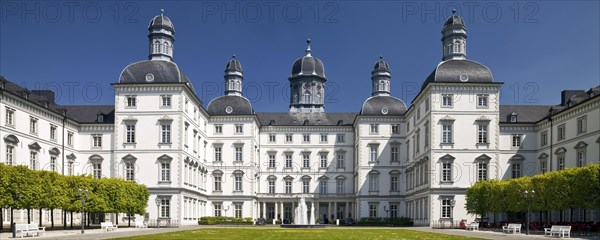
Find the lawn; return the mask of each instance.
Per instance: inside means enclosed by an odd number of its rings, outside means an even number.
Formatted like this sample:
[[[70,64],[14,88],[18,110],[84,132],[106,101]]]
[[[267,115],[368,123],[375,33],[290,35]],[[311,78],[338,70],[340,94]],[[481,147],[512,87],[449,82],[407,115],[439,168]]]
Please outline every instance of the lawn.
[[[124,238],[119,239],[191,239],[214,240],[273,240],[277,239],[294,240],[324,239],[331,240],[364,240],[362,239],[375,240],[410,239],[478,239],[457,236],[423,232],[398,228],[380,228],[358,227],[346,228],[336,227],[325,229],[287,229],[263,227],[241,227],[237,228],[205,228],[193,230],[173,232]]]

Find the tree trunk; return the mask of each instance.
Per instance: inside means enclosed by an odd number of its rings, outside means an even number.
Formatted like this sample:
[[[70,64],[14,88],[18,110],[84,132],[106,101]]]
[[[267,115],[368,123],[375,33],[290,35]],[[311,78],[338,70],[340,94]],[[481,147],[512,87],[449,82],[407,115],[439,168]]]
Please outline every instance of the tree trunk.
[[[588,209],[583,209],[583,216],[584,214],[583,219],[584,224],[586,222],[587,214],[586,215],[587,211],[586,210]]]
[[[116,221],[116,225],[120,224],[119,223],[119,213],[116,213],[115,215]]]
[[[573,208],[570,208],[570,222],[573,222]]]
[[[29,225],[31,223],[30,214],[30,210],[28,207],[27,212],[27,219]]]
[[[13,212],[13,208],[11,206],[10,213],[10,218],[11,228],[12,226],[13,221],[14,223],[14,218],[13,214],[14,216]],[[12,229],[11,230],[12,232]]]
[[[61,209],[63,217],[63,229],[67,229],[67,215],[66,211],[63,210],[65,209]]]
[[[0,208],[0,233],[3,229],[3,223],[2,223],[4,215],[3,217],[3,208]]]
[[[129,213],[128,218],[128,227],[131,227],[131,213]]]
[[[38,213],[39,219],[38,218],[40,228],[42,225],[42,208],[40,208]]]
[[[70,227],[72,230],[73,226],[73,211],[70,211]]]
[[[53,210],[55,209],[50,209],[51,221],[51,228],[54,228],[54,217]]]

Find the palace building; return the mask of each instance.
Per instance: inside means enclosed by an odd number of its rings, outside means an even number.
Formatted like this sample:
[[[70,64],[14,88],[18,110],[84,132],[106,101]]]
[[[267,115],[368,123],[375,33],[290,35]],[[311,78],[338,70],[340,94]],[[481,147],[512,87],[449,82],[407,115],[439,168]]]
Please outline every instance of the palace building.
[[[192,83],[174,61],[175,28],[170,19],[162,14],[151,19],[148,28],[149,58],[126,66],[114,83],[114,105],[58,105],[51,90],[28,90],[0,76],[0,142],[1,162],[10,165],[28,165],[31,169],[56,171],[66,175],[89,174],[96,178],[122,178],[145,184],[151,193],[147,209],[146,219],[167,219],[183,224],[196,224],[202,216],[222,216],[259,218],[293,221],[294,209],[299,197],[304,197],[319,222],[341,219],[408,217],[417,225],[431,226],[461,219],[472,221],[476,218],[465,210],[465,190],[478,180],[506,179],[598,163],[600,158],[600,86],[587,90],[564,90],[558,105],[503,105],[498,101],[502,82],[497,81],[488,67],[467,57],[467,27],[457,14],[447,19],[441,32],[442,60],[425,79],[418,95],[407,104],[390,91],[393,81],[390,65],[383,58],[376,61],[371,71],[372,95],[354,112],[326,112],[324,99],[327,77],[324,64],[311,49],[310,40],[304,53],[291,66],[289,109],[273,113],[257,113],[243,92],[244,70],[240,61],[234,57],[224,66],[225,94],[205,104],[199,98]],[[573,209],[576,219],[600,220],[600,209]],[[119,218],[124,223],[127,214],[95,214],[94,221]],[[15,211],[16,221],[26,221],[27,211]],[[4,209],[2,222],[9,223],[9,210]],[[62,215],[58,209],[54,220],[60,223]],[[43,209],[44,223],[51,214]],[[32,219],[38,218],[37,210],[32,210]],[[558,212],[547,217],[558,219]]]

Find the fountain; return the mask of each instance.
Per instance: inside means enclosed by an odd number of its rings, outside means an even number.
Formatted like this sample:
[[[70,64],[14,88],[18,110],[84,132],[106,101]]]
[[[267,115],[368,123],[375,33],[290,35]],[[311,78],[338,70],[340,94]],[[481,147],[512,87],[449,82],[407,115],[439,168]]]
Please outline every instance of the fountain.
[[[308,208],[304,195],[298,201],[298,205],[295,210],[294,219],[293,224],[282,224],[281,227],[284,228],[324,228],[329,226],[327,225],[318,225],[314,223],[316,222],[315,215],[315,208],[314,203],[312,204],[310,218],[307,216]]]

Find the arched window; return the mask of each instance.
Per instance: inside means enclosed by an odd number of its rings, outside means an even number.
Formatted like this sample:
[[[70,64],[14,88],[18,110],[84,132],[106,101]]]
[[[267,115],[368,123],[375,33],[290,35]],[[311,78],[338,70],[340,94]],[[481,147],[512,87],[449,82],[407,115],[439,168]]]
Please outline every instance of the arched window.
[[[311,95],[309,91],[306,91],[304,94],[304,103],[307,104],[312,103],[312,100]]]
[[[235,81],[231,80],[227,83],[229,84],[228,89],[229,90],[233,90],[235,86],[234,87],[234,82]]]
[[[461,43],[459,41],[455,41],[454,46],[454,53],[460,53],[461,51]]]
[[[152,52],[156,53],[159,53],[160,51],[160,43],[158,40],[154,42],[154,51]]]
[[[169,49],[168,51],[169,47],[169,43],[167,42],[165,42],[164,46],[163,53],[168,54],[169,54]]]
[[[239,80],[238,80],[236,81],[235,82],[235,88],[237,91],[241,91],[241,84]]]
[[[384,81],[380,81],[379,84],[379,91],[384,91],[385,89],[385,85]]]

